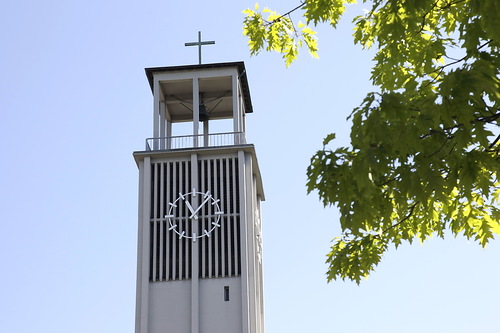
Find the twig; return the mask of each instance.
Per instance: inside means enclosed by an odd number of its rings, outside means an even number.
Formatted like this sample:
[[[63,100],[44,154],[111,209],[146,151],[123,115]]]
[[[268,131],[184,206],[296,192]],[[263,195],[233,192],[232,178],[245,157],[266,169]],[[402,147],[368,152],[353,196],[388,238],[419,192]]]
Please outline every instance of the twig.
[[[500,133],[493,142],[489,145],[488,150],[492,149],[500,139]]]
[[[486,116],[477,118],[476,121],[489,123],[494,121],[500,118],[500,113],[498,113],[490,116]]]
[[[455,61],[445,65],[443,65],[431,72],[432,73],[437,73],[436,77],[434,78],[426,84],[426,87],[431,84],[435,82],[439,76],[444,70],[445,68],[456,64],[463,61],[466,61],[470,56],[471,55],[467,54],[465,56]],[[486,42],[477,48],[478,51],[482,48],[486,46],[492,42],[494,40],[488,40],[490,41]]]
[[[448,141],[448,138],[446,138],[443,143],[441,147],[436,151],[433,153],[427,156],[426,158],[429,158],[435,155],[441,151],[445,146]]]
[[[394,228],[403,223],[411,217],[415,208],[420,202],[417,201],[411,206],[410,207],[409,213],[399,222],[393,225],[392,225],[386,229],[381,232],[384,233]]]
[[[266,21],[265,26],[268,26],[280,21],[280,20],[286,16],[288,16],[293,12],[301,8],[307,4],[304,2],[303,1],[300,5],[294,8],[286,13],[271,21]]]

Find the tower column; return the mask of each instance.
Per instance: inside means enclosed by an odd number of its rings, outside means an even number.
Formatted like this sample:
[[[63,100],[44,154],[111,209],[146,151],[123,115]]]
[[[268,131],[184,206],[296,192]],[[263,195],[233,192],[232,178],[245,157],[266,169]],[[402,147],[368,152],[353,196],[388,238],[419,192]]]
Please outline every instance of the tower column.
[[[138,251],[137,280],[137,290],[138,292],[136,304],[136,332],[148,332],[149,293],[149,237],[150,233],[149,210],[146,208],[150,206],[151,200],[151,171],[151,161],[150,157],[145,157],[144,160],[139,162],[139,168],[141,177],[139,179],[139,214],[138,237]]]
[[[240,116],[238,98],[239,93],[238,91],[238,87],[237,76],[233,74],[232,79],[232,89],[233,93],[232,97],[233,109],[233,130],[236,134],[235,135],[235,141],[234,139],[235,144],[240,144],[241,133],[240,133],[242,130],[240,124]]]
[[[249,300],[248,275],[248,268],[247,237],[246,232],[240,232],[241,246],[241,277],[242,299],[242,332],[250,332]],[[243,151],[238,151],[238,157],[239,179],[241,197],[244,198],[247,190],[245,179],[246,174],[245,161],[245,155]],[[240,211],[242,216],[246,210],[246,200],[240,200]],[[246,229],[244,225],[240,227]],[[244,221],[244,218],[240,219]]]
[[[199,256],[198,258],[199,250],[199,243],[194,237],[192,243],[191,280],[191,333],[200,333],[199,324]],[[191,154],[191,182],[192,188],[198,190],[198,159],[196,154]],[[193,218],[191,222],[192,226],[192,231],[197,230],[197,226],[198,222]],[[193,206],[198,207],[199,203],[197,197],[194,197]]]
[[[164,138],[166,135],[166,105],[164,101],[159,101],[159,127],[160,125],[159,134],[160,132],[159,137]],[[160,149],[166,149],[166,140],[161,138],[160,143]]]
[[[159,129],[160,131],[160,123],[159,125],[160,119],[160,84],[158,80],[154,80],[154,88],[153,86],[154,94],[154,100],[153,121],[153,147],[152,147],[154,150],[159,149],[158,144],[158,139],[160,136]]]
[[[166,149],[171,149],[172,142],[171,136],[172,138],[172,122],[167,119],[166,130]]]
[[[207,147],[209,146],[209,121],[208,119],[204,121],[203,122],[203,132],[204,142],[204,146]]]
[[[194,79],[193,77],[193,113],[193,133],[194,147],[198,147],[199,145],[198,134],[199,136],[199,106],[200,102],[199,89],[199,80],[196,76]]]

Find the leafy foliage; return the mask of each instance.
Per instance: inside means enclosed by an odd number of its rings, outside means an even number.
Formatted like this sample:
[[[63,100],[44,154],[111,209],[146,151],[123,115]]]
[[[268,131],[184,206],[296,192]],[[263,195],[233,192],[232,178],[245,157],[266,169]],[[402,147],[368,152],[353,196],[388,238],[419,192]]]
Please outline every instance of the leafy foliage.
[[[326,261],[329,265],[328,280],[348,278],[357,282],[374,270],[390,244],[397,246],[403,242],[424,241],[434,235],[444,237],[447,232],[473,239],[483,246],[500,233],[500,179],[500,24],[496,16],[500,11],[500,1],[494,0],[365,0],[373,7],[366,14],[355,18],[354,41],[364,48],[377,47],[371,79],[380,90],[369,94],[349,117],[352,122],[350,147],[331,148],[335,136],[331,134],[324,140],[322,149],[313,156],[308,171],[308,192],[317,191],[324,205],[337,205],[341,214],[342,236],[335,239]],[[301,24],[301,35],[293,25],[290,14],[300,9],[307,24],[327,23],[335,27],[350,0],[308,0],[283,16],[267,9],[260,13],[258,9],[245,11],[244,34],[248,36],[251,53],[256,54],[263,49],[281,52],[288,66],[296,59],[302,40],[314,56],[318,45],[313,30]]]
[[[280,15],[266,7],[261,13],[256,11],[260,8],[257,3],[254,10],[248,9],[242,12],[247,15],[244,22],[244,34],[250,36],[249,44],[250,50],[252,55],[257,55],[263,48],[267,51],[274,51],[282,53],[288,67],[297,57],[299,48],[305,44],[312,56],[317,58],[317,40],[315,37],[315,33],[312,29],[300,22],[296,27],[292,21],[290,16],[284,15]]]

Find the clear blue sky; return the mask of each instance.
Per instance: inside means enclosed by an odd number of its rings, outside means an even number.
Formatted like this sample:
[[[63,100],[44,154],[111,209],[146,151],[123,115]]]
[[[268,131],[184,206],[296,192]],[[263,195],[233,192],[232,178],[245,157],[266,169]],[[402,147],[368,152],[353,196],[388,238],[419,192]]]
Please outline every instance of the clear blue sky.
[[[306,195],[305,172],[310,158],[328,133],[337,132],[338,144],[348,144],[349,123],[344,120],[369,90],[370,54],[353,45],[348,19],[335,32],[327,27],[320,29],[320,60],[311,59],[306,53],[288,70],[277,55],[265,54],[251,59],[242,32],[242,10],[255,4],[251,1],[120,1],[4,0],[0,17],[0,217],[0,300],[0,331],[8,333],[58,332],[71,333],[125,333],[134,331],[138,172],[131,152],[144,149],[144,139],[152,135],[152,95],[144,73],[144,67],[197,64],[197,48],[186,48],[183,43],[196,40],[198,30],[202,30],[204,39],[216,40],[216,45],[204,47],[203,62],[245,61],[255,113],[247,117],[247,140],[256,146],[267,198],[263,205],[266,327],[268,333],[339,332],[500,332],[500,246],[495,242],[485,250],[465,239],[433,240],[423,246],[418,244],[389,251],[373,275],[359,286],[351,282],[326,283],[324,261],[331,239],[339,234],[338,213],[334,208],[323,209],[316,195]],[[299,1],[271,0],[264,4],[285,12]],[[351,8],[349,16],[362,13],[362,5]]]

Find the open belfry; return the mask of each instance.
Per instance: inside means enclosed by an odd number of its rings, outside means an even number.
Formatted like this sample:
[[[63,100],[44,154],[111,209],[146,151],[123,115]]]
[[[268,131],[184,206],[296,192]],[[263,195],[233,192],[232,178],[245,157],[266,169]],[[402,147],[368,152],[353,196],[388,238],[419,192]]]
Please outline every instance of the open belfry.
[[[139,169],[138,266],[137,275],[136,333],[264,333],[264,321],[261,220],[261,202],[265,198],[254,146],[245,140],[245,116],[253,112],[244,62],[232,62],[155,68],[146,68],[146,74],[153,93],[153,137],[146,140],[145,150],[134,152],[134,157]]]

